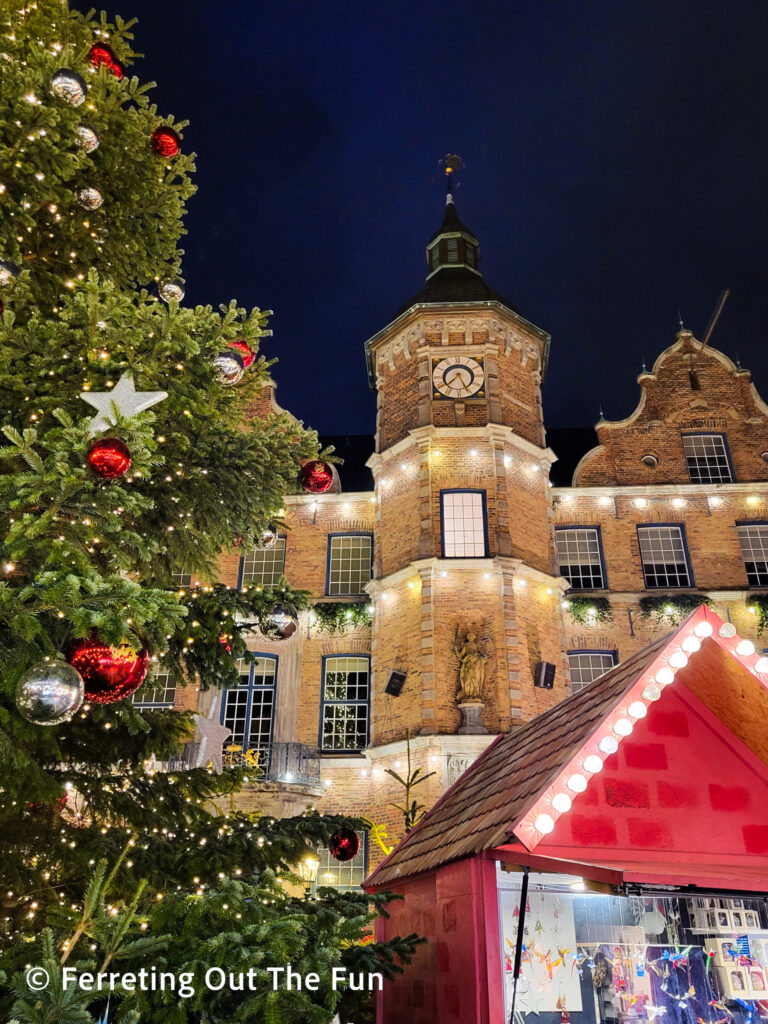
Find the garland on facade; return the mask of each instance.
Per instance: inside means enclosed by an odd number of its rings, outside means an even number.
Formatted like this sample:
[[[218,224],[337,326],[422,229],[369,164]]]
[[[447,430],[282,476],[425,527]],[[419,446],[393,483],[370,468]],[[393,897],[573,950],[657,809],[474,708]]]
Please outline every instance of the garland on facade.
[[[643,620],[652,620],[655,625],[677,626],[689,615],[703,604],[711,605],[711,600],[707,594],[679,594],[674,596],[662,595],[647,596],[640,599],[639,604],[640,613]]]
[[[768,627],[768,593],[751,596],[748,602],[748,607],[757,615],[757,636],[762,635]]]
[[[607,623],[613,621],[613,612],[609,600],[604,597],[594,597],[586,595],[569,596],[566,603],[566,608],[573,621],[583,625],[594,625],[598,623]]]
[[[317,627],[318,631],[331,634],[343,632],[349,629],[370,628],[372,623],[372,606],[368,601],[351,603],[341,602],[322,602],[312,605],[313,624]]]

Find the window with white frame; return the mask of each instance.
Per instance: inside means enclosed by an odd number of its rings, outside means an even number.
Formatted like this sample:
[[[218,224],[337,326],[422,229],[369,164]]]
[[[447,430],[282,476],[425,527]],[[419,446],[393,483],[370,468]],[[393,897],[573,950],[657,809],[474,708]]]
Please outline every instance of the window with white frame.
[[[286,538],[279,535],[272,547],[268,549],[256,549],[244,555],[241,561],[240,574],[240,586],[252,583],[265,587],[276,586],[284,574],[286,551]]]
[[[238,685],[224,692],[221,713],[221,724],[230,729],[231,736],[225,740],[225,748],[238,749],[244,757],[251,751],[251,757],[259,754],[266,755],[271,741],[275,706],[275,693],[277,670],[277,659],[273,657],[254,655],[238,661],[237,667],[240,679]]]
[[[327,595],[360,595],[365,593],[365,587],[371,578],[372,554],[372,537],[368,534],[350,534],[348,535],[333,535],[328,537],[328,565],[326,591]]]
[[[488,549],[486,538],[486,496],[485,491],[474,490],[460,491],[441,490],[441,518],[443,542],[443,558],[487,557]]]
[[[682,434],[682,444],[691,483],[715,483],[732,482],[733,478],[724,434]]]
[[[168,670],[159,664],[152,672],[148,679],[132,697],[132,703],[139,708],[149,709],[166,708],[173,708],[175,699],[175,685],[171,683]]]
[[[320,846],[317,851],[319,865],[316,882],[317,887],[328,886],[344,890],[351,889],[358,889],[367,875],[367,852],[366,835],[358,834],[360,845],[358,852],[354,858],[345,862],[340,862],[335,859],[328,848]]]
[[[171,573],[171,579],[176,586],[183,589],[189,588],[192,584],[192,572],[180,571]]]
[[[743,524],[737,526],[738,533],[749,585],[754,586],[768,586],[768,524]]]
[[[556,530],[557,557],[561,576],[567,578],[572,588],[581,590],[588,589],[601,589],[605,586],[600,547],[599,531],[595,528],[561,528]]]
[[[322,750],[336,752],[359,752],[368,744],[368,734],[370,691],[370,661],[368,657],[352,656],[334,656],[324,658],[320,743]]]
[[[686,552],[683,527],[675,525],[638,527],[639,544],[646,589],[691,587],[691,577]]]
[[[610,651],[590,651],[588,652],[569,652],[568,656],[571,682],[571,692],[574,693],[579,691],[611,669],[616,664],[614,652]]]

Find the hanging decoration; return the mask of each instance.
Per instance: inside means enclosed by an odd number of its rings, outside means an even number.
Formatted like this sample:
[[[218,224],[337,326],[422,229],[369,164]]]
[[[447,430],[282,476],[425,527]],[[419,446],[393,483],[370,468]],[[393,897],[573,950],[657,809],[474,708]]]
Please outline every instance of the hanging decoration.
[[[12,282],[20,273],[20,269],[17,264],[13,263],[12,261],[0,260],[0,285],[6,286]]]
[[[94,129],[87,125],[81,123],[76,130],[77,140],[78,145],[87,153],[91,153],[98,148],[100,140],[98,135]]]
[[[158,286],[158,293],[163,300],[168,303],[172,301],[179,302],[183,300],[185,294],[184,283],[182,279],[168,279],[161,282]]]
[[[308,493],[319,494],[327,492],[333,486],[333,468],[329,463],[323,460],[313,460],[302,465],[300,476],[302,488]]]
[[[298,629],[298,614],[294,608],[284,603],[277,603],[272,609],[259,619],[259,628],[265,639],[284,640],[290,638]]]
[[[121,79],[124,77],[124,69],[111,47],[107,44],[102,42],[96,42],[91,47],[88,54],[88,58],[91,64],[95,67],[106,66],[113,74],[116,78]]]
[[[85,81],[80,75],[70,69],[60,69],[53,75],[50,85],[51,91],[55,97],[73,106],[79,106],[84,102],[87,89]]]
[[[78,202],[85,210],[93,211],[101,207],[103,203],[103,197],[101,193],[98,189],[91,187],[84,187],[77,190],[76,197]]]
[[[275,546],[278,536],[276,527],[270,523],[262,532],[259,540],[258,547],[262,550],[268,550]]]
[[[18,681],[15,696],[17,709],[24,718],[38,726],[56,726],[69,721],[82,705],[84,697],[84,682],[79,672],[69,664],[57,661],[42,661],[23,674]]]
[[[123,476],[131,466],[132,461],[130,451],[127,445],[118,438],[105,438],[95,442],[88,451],[87,460],[90,467],[96,474],[106,479],[112,480]]]
[[[154,130],[150,138],[151,146],[155,153],[165,158],[171,158],[178,154],[180,150],[180,137],[173,129],[167,126],[160,126]]]
[[[255,352],[247,342],[243,339],[236,339],[227,343],[229,347],[235,349],[239,354],[242,359],[244,368],[247,369],[254,363],[256,356]]]
[[[146,677],[149,663],[149,655],[145,648],[136,650],[125,644],[112,648],[101,642],[94,632],[90,638],[76,641],[65,651],[67,659],[83,678],[85,697],[89,702],[100,704],[112,704],[127,698],[137,690]]]
[[[337,861],[344,862],[352,860],[358,853],[360,845],[359,837],[354,830],[346,826],[342,826],[339,830],[332,834],[329,840],[329,849],[332,855]]]
[[[218,356],[212,361],[216,376],[220,383],[225,386],[232,386],[238,383],[242,378],[244,374],[244,364],[242,359],[238,353],[230,351],[218,354]]]
[[[121,416],[130,417],[135,416],[167,398],[168,394],[164,391],[150,392],[136,392],[131,372],[125,371],[113,389],[107,392],[97,392],[85,391],[80,393],[81,399],[97,410],[99,414],[90,421],[90,432],[92,436],[115,424],[112,408],[114,404]]]

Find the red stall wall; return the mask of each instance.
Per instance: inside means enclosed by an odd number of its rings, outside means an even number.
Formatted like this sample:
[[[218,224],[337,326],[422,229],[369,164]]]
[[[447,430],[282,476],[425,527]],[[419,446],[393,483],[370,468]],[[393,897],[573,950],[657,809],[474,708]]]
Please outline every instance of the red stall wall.
[[[587,790],[575,798],[570,812],[559,817],[554,831],[537,845],[536,854],[625,867],[628,875],[645,870],[664,873],[668,883],[738,880],[739,886],[748,878],[765,885],[768,827],[765,823],[765,809],[768,805],[768,767],[742,743],[686,688],[669,686],[658,701],[650,705],[647,717],[636,724],[633,734],[621,742],[618,752],[605,760],[603,772],[591,778]]]

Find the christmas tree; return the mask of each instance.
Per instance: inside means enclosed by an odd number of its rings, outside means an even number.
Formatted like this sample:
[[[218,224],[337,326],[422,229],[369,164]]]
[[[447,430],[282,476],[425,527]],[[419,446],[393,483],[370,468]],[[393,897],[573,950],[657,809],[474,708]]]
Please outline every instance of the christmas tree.
[[[70,11],[62,0],[0,0],[0,430],[0,900],[0,1013],[3,1019],[52,1024],[98,1021],[325,1021],[352,996],[329,985],[332,966],[393,974],[416,945],[413,935],[389,945],[364,942],[371,919],[368,897],[321,890],[318,900],[300,899],[290,885],[290,870],[319,844],[344,842],[359,823],[309,813],[288,821],[214,810],[244,782],[243,770],[169,770],[196,728],[193,714],[169,709],[141,711],[129,700],[159,664],[174,683],[208,687],[233,685],[249,631],[278,632],[308,605],[309,596],[290,587],[228,589],[215,582],[220,552],[268,540],[302,464],[318,455],[317,437],[286,414],[259,413],[270,364],[258,353],[267,314],[237,308],[184,307],[179,243],[195,160],[184,148],[184,124],[160,115],[147,96],[151,87],[133,76],[132,24]],[[202,977],[209,967],[255,971],[253,990],[204,992],[182,999],[177,991],[120,988],[111,995],[65,987],[63,968],[138,971],[149,964]],[[269,969],[287,965],[322,974],[318,992],[273,990]],[[49,987],[34,992],[25,973],[32,964],[48,970]],[[199,585],[178,586],[191,571]]]

